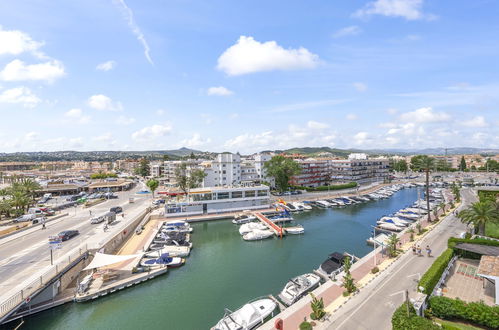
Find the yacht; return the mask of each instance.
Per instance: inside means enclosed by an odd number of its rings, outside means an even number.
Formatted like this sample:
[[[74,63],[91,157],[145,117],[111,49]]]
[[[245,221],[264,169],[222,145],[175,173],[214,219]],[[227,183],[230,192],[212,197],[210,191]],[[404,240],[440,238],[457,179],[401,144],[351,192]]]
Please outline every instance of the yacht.
[[[315,202],[319,207],[328,208],[332,206],[332,204],[328,202],[323,200],[320,200]]]
[[[275,216],[269,218],[272,222],[277,223],[290,222],[294,220],[290,215],[282,214]]]
[[[414,213],[410,213],[400,212],[400,211],[394,214],[397,217],[403,217],[403,218],[415,220],[419,218],[421,216],[419,215]]]
[[[343,265],[345,256],[342,254],[337,252],[333,252],[333,253],[329,255],[327,259],[322,263],[317,271],[321,274],[327,277],[329,277],[336,271],[340,269]]]
[[[314,209],[312,207],[309,203],[305,203],[301,202],[299,203],[303,206],[304,210],[310,210]]]
[[[383,233],[379,234],[373,238],[374,237],[371,237],[366,240],[368,245],[374,245],[376,242],[376,245],[386,245],[390,236],[390,235],[386,233]]]
[[[141,266],[146,267],[165,267],[173,268],[182,266],[185,262],[185,259],[177,257],[172,257],[167,254],[163,254],[158,258],[143,258],[140,263]]]
[[[254,230],[263,230],[267,229],[267,226],[259,222],[252,222],[245,224],[241,225],[239,229],[239,233],[242,235],[244,235]]]
[[[303,204],[298,202],[293,202],[289,203],[291,204],[295,207],[297,211],[304,211],[305,209]]]
[[[145,257],[153,258],[156,257],[156,258],[162,255],[163,254],[167,253],[172,257],[187,257],[190,253],[190,248],[186,246],[162,246],[160,249],[156,250],[152,250],[144,254]]]
[[[299,211],[299,209],[295,207],[297,206],[293,205],[295,204],[290,202],[288,203],[286,203],[287,210],[291,212],[295,212]]]
[[[291,234],[294,235],[299,234],[303,234],[305,231],[302,225],[295,225],[297,226],[287,227],[284,228],[287,234]]]
[[[257,219],[254,215],[250,214],[243,214],[245,213],[236,215],[232,221],[233,224],[235,224],[239,225],[247,223],[253,221]]]
[[[264,230],[256,229],[252,231],[243,235],[243,239],[247,241],[261,240],[269,238],[273,236],[274,234],[273,232],[267,229],[268,230]]]
[[[387,216],[380,218],[377,222],[378,224],[385,223],[392,223],[400,227],[405,227],[411,224],[412,222],[410,221],[401,219],[397,217],[392,217]]]
[[[285,286],[283,290],[279,293],[278,297],[286,306],[290,306],[309,292],[316,288],[320,283],[321,278],[317,275],[312,273],[308,273],[296,277],[290,280]]]
[[[189,226],[172,226],[166,225],[161,228],[161,231],[164,233],[176,232],[179,233],[191,233],[193,230],[193,228]]]
[[[253,329],[259,325],[264,323],[269,316],[271,316],[278,306],[272,299],[264,298],[250,302],[233,312],[227,309],[225,311],[225,316],[210,330],[246,330]]]
[[[378,227],[385,230],[394,231],[398,232],[402,230],[403,228],[404,227],[400,227],[392,223],[384,223],[386,222],[378,224]]]

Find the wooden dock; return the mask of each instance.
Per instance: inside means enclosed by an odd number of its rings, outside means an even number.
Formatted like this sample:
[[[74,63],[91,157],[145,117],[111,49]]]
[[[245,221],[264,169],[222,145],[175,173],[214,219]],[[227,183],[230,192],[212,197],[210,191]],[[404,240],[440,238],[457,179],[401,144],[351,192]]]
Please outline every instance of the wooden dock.
[[[255,212],[254,215],[264,224],[271,230],[275,233],[275,235],[281,238],[285,235],[285,232],[282,227],[280,227],[273,222],[265,216],[263,214]]]

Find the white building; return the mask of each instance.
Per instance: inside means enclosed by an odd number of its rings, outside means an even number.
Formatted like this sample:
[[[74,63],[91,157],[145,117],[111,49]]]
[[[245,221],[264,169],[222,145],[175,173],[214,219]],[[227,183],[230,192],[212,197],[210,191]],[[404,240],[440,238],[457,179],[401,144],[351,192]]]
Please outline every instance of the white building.
[[[236,185],[241,183],[241,158],[239,154],[226,153],[222,153],[217,155],[216,159],[210,162],[204,162],[204,169],[206,176],[203,182],[203,187],[214,187]]]

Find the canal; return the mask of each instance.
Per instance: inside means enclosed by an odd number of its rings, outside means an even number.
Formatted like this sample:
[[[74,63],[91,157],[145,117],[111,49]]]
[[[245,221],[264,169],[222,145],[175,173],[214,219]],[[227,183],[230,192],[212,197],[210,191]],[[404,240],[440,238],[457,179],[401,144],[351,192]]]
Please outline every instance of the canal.
[[[88,303],[71,303],[26,318],[22,329],[203,329],[209,329],[222,317],[225,307],[234,310],[251,299],[270,294],[276,295],[290,278],[316,269],[329,253],[346,251],[362,257],[373,249],[365,243],[377,219],[413,203],[417,198],[416,189],[403,189],[388,199],[364,203],[340,209],[317,209],[293,215],[297,222],[304,226],[306,234],[286,237],[282,240],[275,238],[262,241],[248,242],[243,241],[237,230],[237,226],[226,220],[220,220],[193,224],[194,230],[191,239],[194,246],[185,266],[171,271],[166,275]]]

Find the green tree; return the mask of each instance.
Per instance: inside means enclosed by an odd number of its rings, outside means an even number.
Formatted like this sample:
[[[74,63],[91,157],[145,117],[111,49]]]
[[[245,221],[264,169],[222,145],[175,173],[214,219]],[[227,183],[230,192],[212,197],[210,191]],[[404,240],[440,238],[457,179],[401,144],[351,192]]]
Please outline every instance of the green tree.
[[[154,198],[154,193],[157,188],[158,188],[159,184],[159,182],[158,181],[154,179],[151,179],[146,182],[147,187],[149,188],[152,193],[152,198]]]
[[[135,170],[135,174],[136,174],[143,177],[150,175],[150,162],[146,158],[142,158],[139,163],[139,165]]]
[[[426,181],[425,189],[425,193],[427,208],[428,213],[427,214],[428,222],[431,222],[430,202],[429,183],[429,176],[430,172],[434,165],[435,159],[426,155],[420,155],[411,158],[411,163],[414,170],[423,171],[425,172],[425,183]]]
[[[312,312],[309,317],[313,320],[319,320],[323,318],[326,314],[326,313],[324,309],[324,305],[323,298],[318,299],[313,293],[309,293],[312,298],[311,305]]]
[[[301,168],[299,164],[291,158],[287,158],[281,155],[272,157],[269,161],[267,161],[264,165],[267,175],[274,178],[276,187],[280,192],[287,190],[289,186],[289,181],[292,177],[301,173]]]
[[[394,171],[401,172],[407,172],[408,168],[408,165],[405,159],[403,159],[394,162],[393,167]]]
[[[460,200],[460,189],[458,185],[454,183],[453,183],[451,187],[452,194],[453,194],[456,201],[457,202],[461,201]]]
[[[201,169],[189,169],[186,163],[181,163],[175,170],[175,177],[177,184],[182,191],[187,194],[189,190],[198,187],[206,176],[206,173]]]
[[[463,222],[469,224],[473,224],[475,228],[478,228],[479,235],[484,235],[485,231],[485,225],[490,222],[499,222],[498,218],[498,212],[495,205],[488,201],[483,202],[478,202],[474,203],[469,207],[458,214],[458,218]]]
[[[462,156],[460,161],[459,170],[461,171],[465,171],[467,167],[466,162],[464,156]]]
[[[344,270],[343,282],[342,286],[345,287],[347,294],[350,294],[356,291],[357,289],[350,271],[352,263],[351,262],[351,257],[347,256],[344,258],[344,262],[343,266]]]
[[[392,234],[389,238],[387,243],[388,249],[388,255],[392,258],[397,256],[397,246],[399,242],[399,239],[396,234]]]
[[[163,161],[169,161],[170,160],[170,156],[166,154],[164,154],[162,158],[163,158]]]

